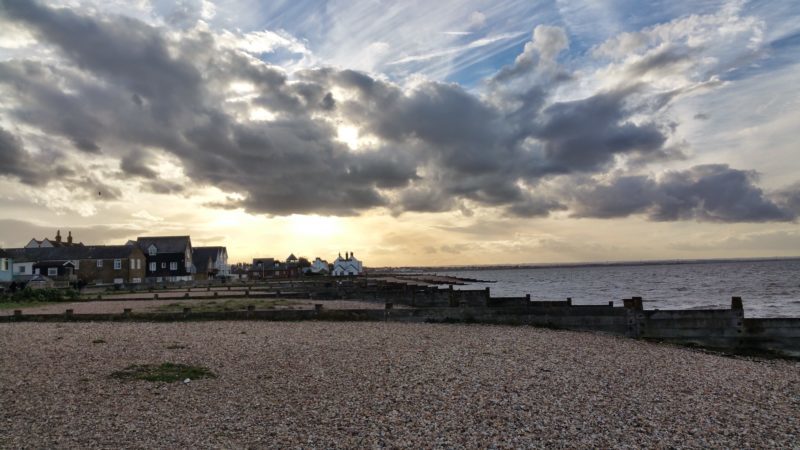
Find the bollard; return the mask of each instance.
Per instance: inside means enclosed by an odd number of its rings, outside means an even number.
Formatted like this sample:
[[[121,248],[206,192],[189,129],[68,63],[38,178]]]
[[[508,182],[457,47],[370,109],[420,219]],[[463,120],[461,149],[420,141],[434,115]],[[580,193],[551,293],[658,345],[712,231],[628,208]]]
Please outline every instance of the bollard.
[[[190,314],[191,312],[191,308],[186,307],[184,308],[183,309],[183,314],[186,315]]]
[[[218,292],[216,291],[213,292],[213,297],[218,297]]]
[[[612,301],[614,300],[610,301],[609,300],[608,305],[611,307],[615,306],[614,305],[614,301]]]
[[[23,316],[22,315],[22,310],[14,310],[13,315],[17,317]]]
[[[567,301],[567,305],[570,305],[571,307],[572,303],[572,298],[570,297],[568,297],[566,301]]]
[[[731,298],[731,309],[734,310],[743,310],[743,305],[742,298],[738,296],[735,296]]]
[[[102,295],[98,294],[96,298],[98,300],[102,300]]]
[[[248,297],[250,296],[250,291],[251,290],[247,289],[245,291],[245,296]]]
[[[322,310],[323,306],[322,304],[315,304],[314,307],[315,307],[315,311],[319,311],[318,312]]]
[[[387,310],[391,310],[393,307],[393,303],[388,302],[386,303],[385,304],[385,309]]]
[[[634,306],[634,308],[638,310],[642,310],[643,308],[643,301],[642,297],[636,296],[635,295],[632,299]]]
[[[153,297],[153,299],[158,299],[159,297],[159,296],[156,292]]]
[[[250,312],[254,311],[255,309],[255,305],[247,305],[247,311]]]
[[[123,312],[123,316],[125,317],[129,317],[131,315],[132,311],[132,309],[130,308],[124,308]]]
[[[68,317],[72,317],[74,312],[73,309],[68,309],[65,311],[65,315]]]
[[[190,293],[186,292],[183,297],[185,298],[189,298],[189,294]]]

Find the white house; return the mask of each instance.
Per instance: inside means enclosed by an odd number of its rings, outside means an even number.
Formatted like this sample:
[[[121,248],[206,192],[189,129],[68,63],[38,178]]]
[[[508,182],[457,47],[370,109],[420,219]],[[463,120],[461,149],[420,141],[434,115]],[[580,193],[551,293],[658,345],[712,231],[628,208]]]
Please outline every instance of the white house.
[[[334,260],[332,275],[335,276],[359,275],[363,273],[363,267],[362,262],[355,258],[352,252],[347,254],[347,251],[343,259],[340,253],[335,261]]]
[[[322,261],[319,257],[315,257],[317,258],[312,262],[310,269],[311,272],[317,274],[328,274],[330,271],[329,263],[323,259]]]

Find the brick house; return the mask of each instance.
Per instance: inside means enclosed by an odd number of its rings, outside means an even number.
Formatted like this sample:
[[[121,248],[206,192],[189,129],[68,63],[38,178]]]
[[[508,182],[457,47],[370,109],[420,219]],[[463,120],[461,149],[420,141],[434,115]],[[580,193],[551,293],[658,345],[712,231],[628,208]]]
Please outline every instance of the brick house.
[[[110,284],[141,283],[144,277],[144,255],[139,248],[128,246],[73,246],[69,247],[51,247],[8,249],[8,253],[14,257],[14,277],[24,281],[35,275],[45,276],[56,281],[81,282],[88,284]]]

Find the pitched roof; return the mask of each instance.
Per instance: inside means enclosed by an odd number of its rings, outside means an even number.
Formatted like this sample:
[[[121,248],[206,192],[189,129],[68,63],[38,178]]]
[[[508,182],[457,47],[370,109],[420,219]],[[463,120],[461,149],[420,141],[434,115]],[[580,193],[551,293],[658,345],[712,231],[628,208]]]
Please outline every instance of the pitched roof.
[[[192,251],[192,259],[198,271],[206,271],[208,262],[215,263],[221,251],[226,251],[226,247],[215,246],[213,247],[194,247]]]
[[[141,237],[137,238],[137,244],[143,252],[147,252],[150,245],[155,245],[158,253],[183,253],[187,247],[191,248],[191,243],[190,236],[155,236],[151,237]]]
[[[112,246],[74,246],[43,248],[23,248],[7,249],[7,253],[16,261],[21,262],[52,261],[81,260],[84,259],[119,259],[128,258],[131,254],[132,248],[128,246],[118,245]]]
[[[254,270],[258,264],[261,263],[263,264],[263,267],[272,266],[274,266],[275,262],[275,258],[254,258],[252,264]]]

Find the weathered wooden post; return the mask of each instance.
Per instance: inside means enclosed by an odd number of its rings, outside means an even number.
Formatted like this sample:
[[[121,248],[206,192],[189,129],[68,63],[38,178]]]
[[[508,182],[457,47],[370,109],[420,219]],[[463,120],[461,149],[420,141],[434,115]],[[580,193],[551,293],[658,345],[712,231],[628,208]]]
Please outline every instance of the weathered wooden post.
[[[322,310],[323,306],[322,304],[315,304],[314,307],[316,312],[320,312]]]
[[[153,296],[153,299],[157,300],[159,297],[159,296],[156,292]]]
[[[393,303],[389,302],[386,302],[385,305],[385,310],[391,310],[393,307]]]
[[[491,302],[490,289],[491,288],[487,287],[485,289],[485,306],[487,307],[491,306]]]
[[[187,307],[184,307],[183,309],[183,313],[184,317],[188,316],[191,312],[191,308]]]
[[[213,292],[213,297],[218,297],[218,292],[216,291]]]
[[[123,312],[123,316],[126,317],[130,317],[131,313],[132,313],[132,309],[130,308],[124,308]]]
[[[734,310],[743,310],[743,305],[742,298],[738,296],[733,296],[731,299],[731,309]]]
[[[13,315],[16,317],[21,317],[22,315],[22,310],[14,310]]]
[[[569,296],[566,300],[568,306],[571,306],[572,304],[572,298],[570,297]]]
[[[67,309],[65,312],[65,316],[69,318],[71,318],[72,317],[74,312],[73,309]]]

